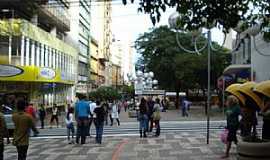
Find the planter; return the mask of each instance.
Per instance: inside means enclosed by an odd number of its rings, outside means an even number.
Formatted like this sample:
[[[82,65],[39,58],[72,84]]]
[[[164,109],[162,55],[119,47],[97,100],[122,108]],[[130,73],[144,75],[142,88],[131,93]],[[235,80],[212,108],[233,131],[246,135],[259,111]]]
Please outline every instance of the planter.
[[[270,142],[239,142],[237,146],[237,150],[238,158],[236,159],[241,160],[270,160]]]

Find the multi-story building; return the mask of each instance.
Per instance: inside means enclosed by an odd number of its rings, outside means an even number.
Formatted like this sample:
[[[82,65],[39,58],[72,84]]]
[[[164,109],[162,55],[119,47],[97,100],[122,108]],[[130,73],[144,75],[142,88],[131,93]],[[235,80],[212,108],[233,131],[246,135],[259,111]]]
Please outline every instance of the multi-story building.
[[[47,0],[43,1],[29,0],[28,1],[22,0],[15,1],[11,0],[0,0],[0,86],[0,102],[13,106],[17,97],[22,97],[28,100],[35,105],[42,104],[49,107],[55,103],[58,105],[63,105],[72,101],[74,96],[73,87],[76,79],[74,78],[77,72],[77,50],[65,42],[66,34],[70,29],[70,21],[67,11],[71,4],[64,0]]]
[[[225,69],[224,74],[230,76],[236,82],[242,82],[251,80],[254,81],[261,82],[259,81],[269,80],[270,78],[270,64],[269,43],[263,40],[263,38],[262,34],[258,34],[258,35],[254,37],[249,35],[250,28],[240,34],[238,37],[238,42],[237,49],[236,51],[232,53],[232,65]]]
[[[91,76],[90,74],[91,80],[91,89],[93,90],[97,88],[105,83],[105,64],[103,60],[101,59],[100,58],[98,43],[99,42],[92,37],[91,38]]]
[[[115,37],[112,42],[111,49],[111,59],[112,69],[111,73],[112,79],[112,86],[118,87],[118,86],[123,84],[123,73],[124,75],[123,68],[123,62],[122,58],[124,54],[124,50],[123,45],[120,40],[115,40]]]
[[[92,10],[92,31],[91,35],[96,38],[99,43],[99,47],[100,61],[105,64],[105,81],[104,85],[108,86],[112,85],[112,73],[111,52],[111,48],[110,50],[112,38],[111,23],[112,22],[111,15],[112,9],[111,5],[111,1],[110,0],[108,1],[97,1],[97,3],[93,3]]]
[[[84,0],[79,0],[77,1],[72,3],[69,9],[70,16],[72,20],[70,26],[71,30],[68,34],[68,41],[73,44],[73,46],[77,48],[79,50],[78,63],[78,74],[77,78],[78,80],[76,86],[76,93],[82,93],[87,94],[85,93],[89,92],[91,86],[90,83],[90,51],[91,38],[90,33],[90,24],[91,18],[90,5],[90,1]]]

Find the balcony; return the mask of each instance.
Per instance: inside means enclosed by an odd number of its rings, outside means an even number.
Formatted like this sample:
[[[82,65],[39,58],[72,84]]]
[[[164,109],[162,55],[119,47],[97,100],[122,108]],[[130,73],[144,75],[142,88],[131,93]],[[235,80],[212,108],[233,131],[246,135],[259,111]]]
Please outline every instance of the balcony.
[[[67,18],[69,17],[65,7],[67,6],[65,6],[59,7],[57,4],[57,6],[54,4],[48,4],[44,5],[41,5],[39,12],[39,21],[44,24],[46,24],[51,26],[55,26],[60,30],[64,32],[66,32],[70,31],[70,20]]]

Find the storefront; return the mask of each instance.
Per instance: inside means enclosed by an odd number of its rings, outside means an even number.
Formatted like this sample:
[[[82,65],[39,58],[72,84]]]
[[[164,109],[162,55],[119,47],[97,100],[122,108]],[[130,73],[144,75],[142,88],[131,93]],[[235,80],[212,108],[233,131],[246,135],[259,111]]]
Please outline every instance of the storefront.
[[[23,97],[36,106],[43,104],[49,109],[54,103],[59,106],[63,106],[67,104],[72,102],[72,98],[75,97],[73,89],[73,85],[74,81],[70,80],[67,80],[67,77],[65,77],[65,74],[50,68],[43,67],[29,66],[23,66],[1,65],[0,63],[0,97],[1,103],[7,103],[12,106],[14,106],[15,100],[20,97]]]

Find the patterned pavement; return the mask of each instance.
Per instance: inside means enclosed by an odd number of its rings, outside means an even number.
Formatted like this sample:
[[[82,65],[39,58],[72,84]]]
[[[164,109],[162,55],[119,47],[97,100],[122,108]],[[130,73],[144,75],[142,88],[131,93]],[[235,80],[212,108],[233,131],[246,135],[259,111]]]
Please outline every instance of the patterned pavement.
[[[83,145],[72,144],[68,144],[66,138],[50,139],[46,138],[42,139],[32,139],[28,153],[28,160],[218,160],[224,154],[224,146],[219,139],[219,132],[214,131],[210,133],[210,144],[206,145],[206,134],[198,132],[190,132],[168,133],[157,138],[150,136],[147,138],[141,138],[133,136],[104,137],[103,144],[99,145],[94,143],[94,138],[88,139],[87,144]],[[11,145],[7,145],[5,148],[5,160],[13,160],[17,159],[17,155],[15,147]],[[236,148],[233,144],[229,160],[236,160]]]

